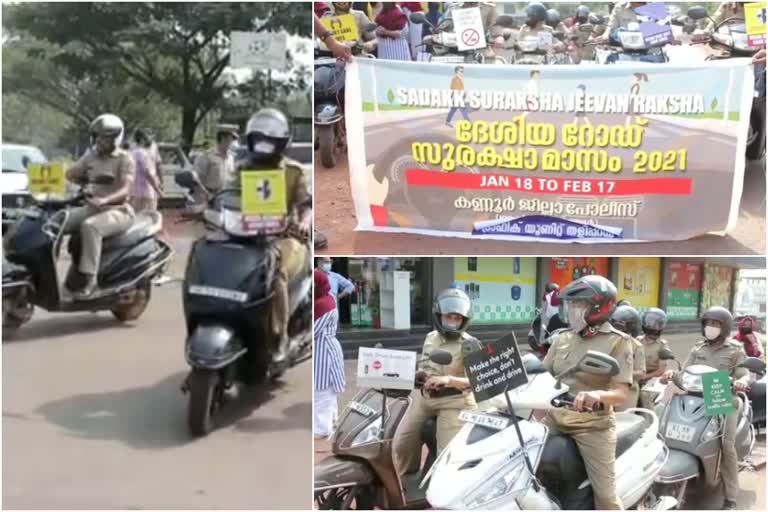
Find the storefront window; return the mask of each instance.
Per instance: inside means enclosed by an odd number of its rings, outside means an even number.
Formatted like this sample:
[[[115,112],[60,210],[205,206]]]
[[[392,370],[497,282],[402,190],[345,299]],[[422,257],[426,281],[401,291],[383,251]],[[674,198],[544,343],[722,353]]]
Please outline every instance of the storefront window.
[[[698,316],[698,308],[701,291],[701,265],[679,262],[670,262],[668,276],[667,306],[666,310],[669,320],[695,320]]]
[[[605,277],[609,277],[609,258],[601,257],[586,257],[582,258],[551,258],[550,263],[550,281],[558,284],[561,288],[567,285],[573,281],[585,275],[599,275]]]
[[[659,258],[641,258],[621,257],[618,263],[618,300],[629,300],[635,308],[642,312],[646,309],[659,306],[659,289],[661,270],[661,263]]]
[[[711,264],[704,265],[704,277],[702,295],[702,310],[706,309],[713,306],[721,306],[730,309],[731,305],[732,289],[732,285],[734,269],[729,267]]]

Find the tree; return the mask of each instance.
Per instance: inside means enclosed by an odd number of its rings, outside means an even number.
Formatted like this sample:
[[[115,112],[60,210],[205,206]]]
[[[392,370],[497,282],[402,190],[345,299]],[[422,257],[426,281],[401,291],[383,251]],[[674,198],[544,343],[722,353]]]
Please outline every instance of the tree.
[[[229,33],[234,30],[275,31],[283,29],[291,33],[309,36],[312,30],[310,19],[311,6],[307,3],[248,2],[236,3],[177,3],[173,2],[143,3],[81,3],[21,3],[3,6],[3,24],[10,33],[24,32],[61,47],[61,51],[52,56],[53,63],[65,69],[75,79],[113,73],[149,90],[181,110],[181,132],[183,144],[187,149],[192,145],[197,126],[221,101],[229,85],[219,79],[229,64]]]

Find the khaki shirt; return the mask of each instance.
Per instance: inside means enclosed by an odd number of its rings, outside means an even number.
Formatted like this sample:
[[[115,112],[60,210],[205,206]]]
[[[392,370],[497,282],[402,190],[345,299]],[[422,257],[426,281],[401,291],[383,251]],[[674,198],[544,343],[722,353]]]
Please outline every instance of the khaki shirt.
[[[652,341],[642,334],[638,339],[643,344],[645,359],[646,373],[654,372],[661,367],[666,367],[665,362],[659,359],[659,350],[663,348],[669,348],[666,340],[659,338]]]
[[[634,338],[632,339],[633,351],[633,374],[640,372],[646,373],[646,368],[644,347],[641,342]],[[639,383],[639,378],[634,378],[634,384]]]
[[[110,155],[102,156],[95,151],[90,151],[67,170],[67,178],[72,181],[77,181],[86,179],[90,182],[98,180],[105,183],[89,183],[88,189],[95,197],[105,197],[114,193],[126,185],[131,185],[135,177],[135,164],[131,155],[123,149],[116,148]],[[129,193],[127,194],[124,202],[127,202]]]
[[[638,17],[628,2],[621,2],[616,4],[610,14],[606,25],[606,29],[609,34],[622,27],[627,27],[628,24],[632,22],[639,22]]]
[[[209,192],[214,193],[221,191],[230,178],[234,173],[235,168],[234,157],[230,153],[226,157],[222,157],[217,148],[212,148],[197,157],[194,164],[197,173],[200,180],[203,185]]]
[[[427,360],[418,365],[420,369],[425,371],[430,376],[450,376],[462,378],[467,378],[466,372],[464,366],[464,354],[468,353],[469,349],[464,340],[470,340],[474,338],[466,333],[462,333],[461,339],[454,341],[447,340],[441,335],[439,331],[434,330],[426,336],[422,351],[422,358]],[[429,360],[428,357],[434,350],[443,350],[449,352],[453,357],[451,365],[439,365]],[[475,404],[474,398],[470,390],[472,388],[465,390],[464,394],[468,403]]]
[[[731,2],[725,2],[720,4],[719,8],[712,17],[712,20],[707,20],[706,30],[710,32],[715,30],[716,25],[727,19],[734,17],[744,17],[744,13],[743,8],[738,10],[733,7]]]
[[[720,371],[724,370],[729,372],[732,377],[739,379],[750,372],[745,368],[737,368],[737,365],[743,362],[746,358],[746,354],[741,344],[737,341],[727,338],[724,342],[713,344],[703,341],[696,343],[683,364],[683,368],[693,365],[705,365],[713,367]]]
[[[556,336],[543,362],[544,367],[555,376],[574,366],[587,351],[591,350],[608,354],[615,358],[619,365],[619,373],[612,377],[592,375],[582,372],[575,372],[562,379],[562,383],[569,386],[569,392],[574,395],[583,391],[606,390],[614,389],[618,384],[632,385],[634,364],[633,351],[633,338],[615,329],[607,322],[599,327],[599,331],[593,338],[584,338],[579,334],[570,329],[563,330]],[[566,433],[574,433],[599,428],[609,428],[616,425],[612,407],[602,411],[592,412],[578,412],[564,409],[550,410],[549,417]]]

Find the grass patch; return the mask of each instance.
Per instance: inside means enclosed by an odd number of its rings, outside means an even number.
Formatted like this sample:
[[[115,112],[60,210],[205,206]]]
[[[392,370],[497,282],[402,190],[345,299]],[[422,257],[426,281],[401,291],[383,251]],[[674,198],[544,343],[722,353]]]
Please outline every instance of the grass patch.
[[[423,110],[428,107],[414,106],[406,106],[378,103],[378,111],[398,111],[419,110]],[[374,102],[363,102],[363,112],[374,112]]]

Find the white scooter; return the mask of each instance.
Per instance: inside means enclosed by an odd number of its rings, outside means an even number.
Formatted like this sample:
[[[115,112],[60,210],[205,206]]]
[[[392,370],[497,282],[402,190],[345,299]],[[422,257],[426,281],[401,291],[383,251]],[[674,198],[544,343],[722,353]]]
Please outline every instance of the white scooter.
[[[532,418],[533,410],[548,410],[571,405],[574,397],[568,393],[569,387],[560,382],[563,377],[577,371],[601,375],[616,375],[619,371],[618,363],[610,356],[590,350],[577,364],[556,378],[546,371],[540,361],[530,353],[523,358],[529,383],[487,401],[488,408],[483,412],[463,411],[461,415],[466,424],[440,455],[422,483],[429,481],[427,500],[437,509],[594,510],[593,494],[578,447],[570,436],[550,435],[546,426]],[[676,506],[677,500],[668,496],[652,502],[651,491],[655,476],[667,460],[668,450],[658,433],[658,419],[654,412],[643,409],[630,409],[617,415],[616,479],[618,493],[625,507],[668,511]]]

